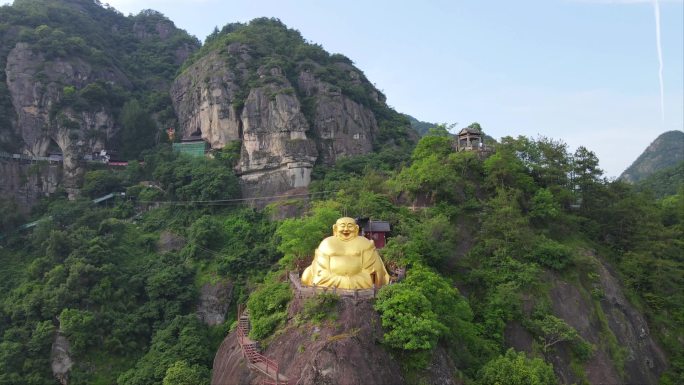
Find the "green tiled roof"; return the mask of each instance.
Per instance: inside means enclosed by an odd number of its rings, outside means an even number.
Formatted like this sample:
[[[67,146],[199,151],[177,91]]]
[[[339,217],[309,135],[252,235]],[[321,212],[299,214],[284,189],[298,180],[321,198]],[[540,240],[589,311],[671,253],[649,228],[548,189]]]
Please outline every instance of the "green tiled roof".
[[[197,157],[203,157],[205,153],[206,149],[206,142],[202,141],[195,141],[191,142],[187,142],[173,143],[172,147],[174,151],[179,152],[183,154],[186,154]]]

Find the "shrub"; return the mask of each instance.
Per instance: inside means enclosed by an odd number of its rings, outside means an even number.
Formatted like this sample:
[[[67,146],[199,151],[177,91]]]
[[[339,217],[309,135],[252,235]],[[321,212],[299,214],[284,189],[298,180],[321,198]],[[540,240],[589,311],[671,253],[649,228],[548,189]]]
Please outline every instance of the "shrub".
[[[446,331],[446,327],[437,320],[437,316],[432,310],[431,302],[425,296],[408,285],[398,284],[383,288],[375,305],[375,309],[380,312],[382,325],[385,329],[384,342],[391,347],[404,350],[430,350],[436,346],[439,336]]]
[[[292,296],[288,283],[279,282],[272,278],[267,278],[267,281],[251,294],[247,304],[250,314],[250,319],[252,327],[250,333],[250,338],[257,340],[263,339],[272,333],[287,317],[287,313],[286,308]]]
[[[88,172],[84,175],[84,183],[82,189],[83,194],[92,198],[94,198],[114,192],[120,191],[122,188],[122,178],[114,172],[107,170],[96,170]]]
[[[547,385],[558,384],[554,375],[552,366],[546,363],[541,359],[537,358],[531,359],[526,358],[524,353],[520,352],[516,353],[513,349],[509,349],[505,355],[497,357],[489,362],[481,369],[477,383],[484,385],[498,384],[503,385]]]
[[[573,254],[571,248],[560,243],[542,236],[532,251],[530,257],[533,261],[555,270],[562,270],[571,262]]]
[[[335,312],[339,300],[339,296],[332,294],[322,294],[308,299],[304,302],[301,314],[302,319],[311,321],[315,323],[319,323],[327,318],[331,319],[335,319],[337,315]]]

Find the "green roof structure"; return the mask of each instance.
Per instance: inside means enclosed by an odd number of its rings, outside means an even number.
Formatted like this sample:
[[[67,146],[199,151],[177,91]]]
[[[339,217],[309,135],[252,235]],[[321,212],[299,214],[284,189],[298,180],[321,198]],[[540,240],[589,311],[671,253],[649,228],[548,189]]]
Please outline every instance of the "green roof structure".
[[[202,140],[196,140],[194,141],[186,141],[172,144],[173,150],[182,154],[186,154],[195,157],[204,157],[207,147],[207,143]]]

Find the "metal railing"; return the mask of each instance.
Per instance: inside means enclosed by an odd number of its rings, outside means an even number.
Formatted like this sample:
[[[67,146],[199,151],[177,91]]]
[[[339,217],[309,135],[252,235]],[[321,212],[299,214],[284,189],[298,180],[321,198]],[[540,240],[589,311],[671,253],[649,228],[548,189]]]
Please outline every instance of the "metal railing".
[[[249,319],[249,313],[243,304],[238,304],[238,324],[236,330],[237,337],[244,357],[252,367],[269,376],[275,378],[270,380],[264,379],[262,382],[263,385],[289,385],[289,381],[279,379],[279,366],[277,362],[267,357],[260,353],[257,347],[257,342],[250,340],[248,336],[250,328]]]

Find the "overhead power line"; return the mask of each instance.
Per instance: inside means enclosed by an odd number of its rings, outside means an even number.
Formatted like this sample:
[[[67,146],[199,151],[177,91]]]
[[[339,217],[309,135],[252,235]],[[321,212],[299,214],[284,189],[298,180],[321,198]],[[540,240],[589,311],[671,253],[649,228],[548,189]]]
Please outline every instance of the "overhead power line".
[[[146,203],[169,204],[175,205],[194,204],[227,204],[250,201],[267,200],[281,198],[288,198],[305,197],[339,192],[339,190],[334,190],[332,191],[325,191],[309,193],[276,195],[268,196],[245,198],[239,198],[215,200],[199,200],[177,201],[146,201],[138,200],[137,203]]]

